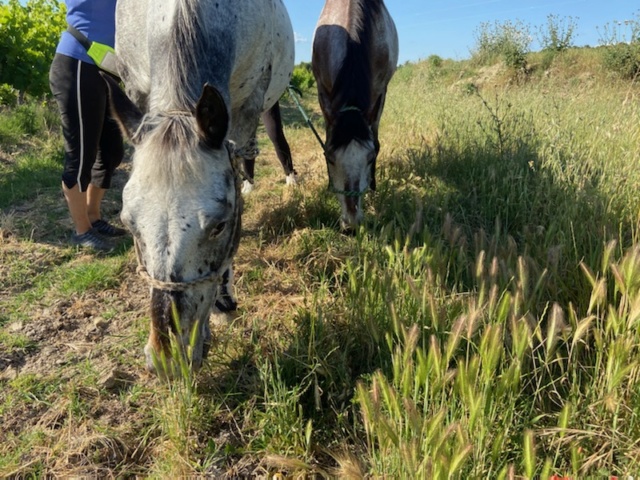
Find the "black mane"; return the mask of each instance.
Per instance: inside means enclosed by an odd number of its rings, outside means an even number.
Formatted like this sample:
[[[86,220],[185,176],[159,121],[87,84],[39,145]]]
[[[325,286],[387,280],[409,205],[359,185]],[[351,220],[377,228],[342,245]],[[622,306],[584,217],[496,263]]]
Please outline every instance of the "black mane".
[[[332,130],[332,134],[328,141],[328,149],[334,151],[340,148],[345,147],[350,143],[355,140],[362,143],[372,140],[372,133],[361,111],[353,110],[348,110],[338,113]]]
[[[332,150],[345,146],[353,140],[357,140],[363,142],[371,139],[371,133],[365,116],[371,108],[371,80],[372,74],[370,60],[370,55],[372,39],[372,28],[375,16],[380,14],[381,6],[380,0],[359,0],[359,4],[353,11],[359,14],[353,17],[347,40],[347,52],[342,66],[339,71],[333,86],[332,108],[337,112],[335,123],[334,134],[330,140]]]

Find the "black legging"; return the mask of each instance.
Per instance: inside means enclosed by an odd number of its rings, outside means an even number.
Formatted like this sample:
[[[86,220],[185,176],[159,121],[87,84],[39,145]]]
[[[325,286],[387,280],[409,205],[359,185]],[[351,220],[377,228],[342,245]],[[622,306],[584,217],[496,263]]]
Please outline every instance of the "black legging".
[[[121,162],[124,154],[123,140],[118,126],[109,114],[107,85],[100,75],[98,67],[61,54],[56,54],[50,68],[50,86],[60,110],[65,149],[63,174],[62,179],[66,187],[70,189],[79,183],[79,191],[85,191],[90,183],[100,188],[109,188],[114,171]]]

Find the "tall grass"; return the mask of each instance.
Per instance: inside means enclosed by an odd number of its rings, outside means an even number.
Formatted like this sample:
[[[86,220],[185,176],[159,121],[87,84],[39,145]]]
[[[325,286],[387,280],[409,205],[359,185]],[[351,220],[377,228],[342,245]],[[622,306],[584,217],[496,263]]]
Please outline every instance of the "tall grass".
[[[356,306],[349,304],[354,319],[363,318],[384,331],[391,364],[382,361],[374,374],[359,383],[356,399],[360,405],[372,475],[409,478],[504,477],[513,469],[532,479],[560,471],[576,476],[637,472],[638,405],[633,396],[638,389],[638,328],[636,317],[638,270],[637,231],[638,199],[629,186],[637,184],[638,128],[624,128],[627,120],[638,121],[639,109],[620,92],[602,87],[580,89],[567,96],[562,90],[537,86],[510,89],[443,88],[429,79],[425,64],[393,93],[384,126],[419,148],[394,145],[401,153],[386,167],[390,182],[383,186],[376,201],[379,223],[387,222],[407,235],[403,243],[388,238],[387,258],[361,259],[347,282]],[[428,103],[431,115],[417,110]]]

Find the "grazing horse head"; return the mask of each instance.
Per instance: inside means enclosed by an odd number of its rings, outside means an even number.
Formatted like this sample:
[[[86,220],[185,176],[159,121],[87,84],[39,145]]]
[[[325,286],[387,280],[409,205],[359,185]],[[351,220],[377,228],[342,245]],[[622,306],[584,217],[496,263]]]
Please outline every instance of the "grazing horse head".
[[[226,272],[230,269],[232,257],[238,248],[242,203],[234,165],[225,141],[229,122],[227,108],[219,92],[211,86],[205,86],[192,114],[186,111],[144,116],[116,85],[110,87],[113,110],[117,120],[135,147],[132,173],[123,191],[122,220],[134,237],[140,270],[149,281],[151,288],[151,307],[152,327],[146,351],[148,368],[154,370],[154,353],[169,355],[170,332],[184,345],[188,345],[197,329],[192,361],[198,368],[210,342],[209,316]]]
[[[294,61],[294,42],[292,26],[282,0],[169,0],[158,2],[147,0],[118,0],[116,11],[116,50],[126,95],[114,84],[110,85],[112,110],[122,129],[134,145],[133,170],[123,193],[122,219],[134,237],[140,270],[151,286],[151,331],[145,351],[149,368],[155,371],[153,359],[162,353],[168,354],[172,334],[190,355],[193,366],[199,367],[208,350],[211,339],[209,316],[212,311],[228,311],[237,308],[232,292],[233,273],[232,262],[239,243],[242,206],[237,160],[228,147],[231,143],[243,150],[255,135],[261,113],[273,107],[288,85]]]
[[[328,170],[330,190],[336,193],[342,208],[341,223],[343,228],[352,229],[363,220],[362,199],[367,190],[376,188],[376,161],[379,150],[378,130],[387,90],[387,86],[395,71],[398,58],[398,41],[395,26],[382,0],[326,0],[314,35],[312,59],[312,65],[318,88],[319,102],[324,116],[327,133],[325,152]]]
[[[338,110],[337,118],[328,131],[325,155],[330,185],[330,190],[338,196],[342,209],[341,225],[343,229],[351,229],[360,223],[363,219],[362,198],[368,189],[375,190],[375,165],[378,151],[374,134],[362,111],[358,107],[350,106]]]

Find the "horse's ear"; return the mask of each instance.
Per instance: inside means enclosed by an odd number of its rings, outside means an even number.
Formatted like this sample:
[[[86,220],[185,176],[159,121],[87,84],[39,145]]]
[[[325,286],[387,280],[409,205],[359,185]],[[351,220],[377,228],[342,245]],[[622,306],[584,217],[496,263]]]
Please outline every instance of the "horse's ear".
[[[118,124],[123,133],[128,139],[133,141],[133,135],[137,132],[143,117],[142,113],[138,108],[127,96],[121,89],[117,82],[111,77],[100,71],[100,73],[107,85],[109,93],[109,99],[111,114]]]
[[[214,149],[221,149],[225,140],[229,127],[229,115],[225,101],[220,92],[214,87],[208,84],[205,84],[200,98],[196,106],[196,119],[204,142],[210,147]]]

